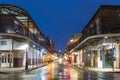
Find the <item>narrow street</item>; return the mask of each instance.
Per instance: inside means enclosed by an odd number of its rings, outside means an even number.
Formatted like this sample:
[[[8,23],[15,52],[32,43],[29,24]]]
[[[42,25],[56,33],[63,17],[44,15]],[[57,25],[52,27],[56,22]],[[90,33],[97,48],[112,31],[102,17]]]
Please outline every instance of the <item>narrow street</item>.
[[[29,72],[18,73],[4,74],[0,74],[0,80],[119,80],[120,78],[120,73],[107,73],[95,72],[91,72],[80,70],[79,70],[75,67],[71,66],[68,64],[65,65],[59,64],[55,62],[50,64],[49,65],[42,68],[37,69]]]

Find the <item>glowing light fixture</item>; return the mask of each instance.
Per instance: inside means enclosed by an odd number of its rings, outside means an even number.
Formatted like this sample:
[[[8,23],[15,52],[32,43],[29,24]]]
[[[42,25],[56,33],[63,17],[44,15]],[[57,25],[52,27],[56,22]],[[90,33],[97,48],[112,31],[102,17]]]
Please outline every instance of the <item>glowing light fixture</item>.
[[[74,42],[73,38],[72,40],[71,38],[70,42]]]
[[[104,37],[105,39],[109,37],[107,36]]]
[[[20,46],[16,49],[22,50],[28,48],[29,45],[27,44],[25,44]]]

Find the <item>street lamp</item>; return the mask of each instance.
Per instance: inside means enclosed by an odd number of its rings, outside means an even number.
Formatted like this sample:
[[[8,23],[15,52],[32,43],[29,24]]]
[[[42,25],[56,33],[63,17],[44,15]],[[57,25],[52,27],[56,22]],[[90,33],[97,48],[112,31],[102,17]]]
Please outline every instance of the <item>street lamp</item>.
[[[25,66],[25,70],[28,70],[28,53],[27,48],[28,50],[28,44],[25,44],[26,56],[26,61]]]
[[[9,68],[11,68],[12,60],[12,51],[10,51],[9,58]]]

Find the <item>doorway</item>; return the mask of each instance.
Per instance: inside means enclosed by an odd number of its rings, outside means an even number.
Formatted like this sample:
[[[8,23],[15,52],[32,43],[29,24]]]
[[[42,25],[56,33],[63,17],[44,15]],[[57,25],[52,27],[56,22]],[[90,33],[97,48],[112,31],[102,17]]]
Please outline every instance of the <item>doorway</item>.
[[[0,56],[1,54],[0,65],[1,63],[1,68],[6,68],[11,67],[12,61],[12,54],[9,53],[11,52],[1,52]]]

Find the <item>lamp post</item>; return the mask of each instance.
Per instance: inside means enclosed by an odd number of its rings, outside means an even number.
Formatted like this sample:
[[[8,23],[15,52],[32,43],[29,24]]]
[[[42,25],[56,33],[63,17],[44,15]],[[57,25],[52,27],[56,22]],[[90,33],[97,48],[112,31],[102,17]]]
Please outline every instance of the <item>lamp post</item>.
[[[26,61],[25,66],[25,70],[28,70],[28,49],[27,51],[28,47],[28,44],[25,45],[26,50],[25,48],[26,54]]]
[[[26,48],[26,59],[25,70],[29,69],[28,68],[28,53]]]
[[[12,51],[10,51],[9,58],[9,68],[11,68],[12,60]]]

